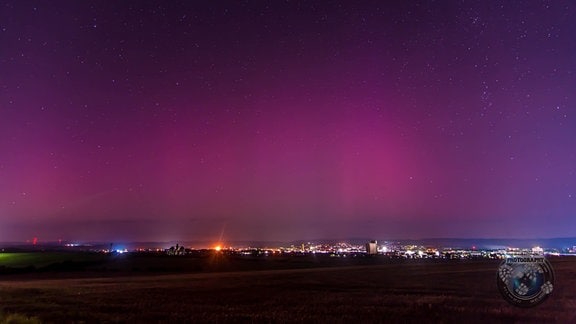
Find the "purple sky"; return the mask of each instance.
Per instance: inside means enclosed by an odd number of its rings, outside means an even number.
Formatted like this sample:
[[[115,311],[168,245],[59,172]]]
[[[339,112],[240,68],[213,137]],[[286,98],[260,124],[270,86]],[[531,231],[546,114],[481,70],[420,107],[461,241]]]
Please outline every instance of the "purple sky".
[[[394,238],[451,237],[576,237],[576,3],[568,1],[422,1],[49,1],[1,1],[0,6],[0,241],[47,240],[211,240],[222,235],[225,240],[284,240],[355,237]]]

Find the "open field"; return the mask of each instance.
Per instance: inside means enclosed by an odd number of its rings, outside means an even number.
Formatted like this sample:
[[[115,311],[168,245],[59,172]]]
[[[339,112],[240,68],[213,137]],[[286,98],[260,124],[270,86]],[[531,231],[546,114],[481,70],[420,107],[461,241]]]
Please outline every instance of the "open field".
[[[52,323],[71,322],[275,322],[413,322],[425,320],[435,322],[539,322],[576,323],[576,258],[551,259],[556,275],[555,291],[547,301],[534,309],[522,309],[508,305],[498,293],[495,282],[497,261],[485,260],[458,262],[423,260],[366,264],[345,264],[327,267],[297,267],[297,269],[274,269],[251,271],[185,273],[162,275],[141,274],[137,276],[120,275],[103,278],[78,278],[56,279],[60,274],[29,275],[0,277],[0,294],[1,310],[5,313],[15,313],[37,317],[44,322]],[[226,264],[235,260],[219,260]]]
[[[14,268],[22,268],[31,267],[40,268],[49,266],[60,262],[91,263],[103,263],[107,258],[106,254],[92,253],[57,252],[16,252],[14,253],[0,253],[0,266]]]

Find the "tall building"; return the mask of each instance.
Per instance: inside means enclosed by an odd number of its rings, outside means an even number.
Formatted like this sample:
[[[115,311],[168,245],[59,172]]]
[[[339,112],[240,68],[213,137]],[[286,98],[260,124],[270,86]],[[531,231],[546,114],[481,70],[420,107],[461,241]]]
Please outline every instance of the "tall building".
[[[376,255],[377,253],[377,241],[374,240],[367,243],[366,244],[366,253],[369,255]]]

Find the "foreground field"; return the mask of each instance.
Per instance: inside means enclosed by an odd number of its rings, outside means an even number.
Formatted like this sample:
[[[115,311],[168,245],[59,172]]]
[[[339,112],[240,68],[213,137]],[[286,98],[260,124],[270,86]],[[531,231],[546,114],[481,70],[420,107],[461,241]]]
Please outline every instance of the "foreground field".
[[[576,259],[553,259],[552,263],[556,274],[556,285],[554,293],[544,304],[532,309],[521,309],[509,305],[500,297],[495,284],[497,261],[439,262],[420,261],[384,264],[295,269],[162,275],[119,276],[106,278],[47,279],[39,280],[26,277],[0,281],[0,298],[3,312],[34,316],[47,323],[140,322],[320,322],[343,323],[356,321],[367,322],[415,322],[425,320],[429,322],[531,322],[538,323],[547,322],[576,323]]]

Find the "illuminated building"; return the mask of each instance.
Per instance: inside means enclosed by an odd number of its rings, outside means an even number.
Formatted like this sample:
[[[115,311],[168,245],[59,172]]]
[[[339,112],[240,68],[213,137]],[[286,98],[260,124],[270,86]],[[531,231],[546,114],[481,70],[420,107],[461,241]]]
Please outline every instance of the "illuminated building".
[[[366,253],[369,255],[376,255],[377,253],[377,243],[374,239],[374,241],[369,241],[371,242],[366,243]]]

